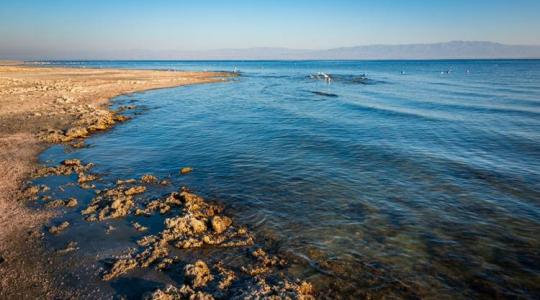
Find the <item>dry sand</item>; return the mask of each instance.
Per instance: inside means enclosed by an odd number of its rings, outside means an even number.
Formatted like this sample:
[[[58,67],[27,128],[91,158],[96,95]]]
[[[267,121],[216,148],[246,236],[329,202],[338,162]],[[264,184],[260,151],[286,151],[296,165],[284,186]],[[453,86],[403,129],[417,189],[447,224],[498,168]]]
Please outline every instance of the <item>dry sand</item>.
[[[38,138],[39,131],[52,129],[63,130],[70,128],[85,112],[105,109],[110,98],[123,94],[153,89],[192,84],[222,81],[226,73],[104,69],[60,68],[19,65],[15,62],[0,61],[0,298],[26,298],[30,295],[58,295],[47,279],[47,268],[39,258],[40,252],[34,233],[40,232],[42,224],[52,215],[51,211],[39,211],[27,208],[20,188],[36,164],[37,156],[47,145]],[[35,263],[28,264],[32,256],[36,256]]]

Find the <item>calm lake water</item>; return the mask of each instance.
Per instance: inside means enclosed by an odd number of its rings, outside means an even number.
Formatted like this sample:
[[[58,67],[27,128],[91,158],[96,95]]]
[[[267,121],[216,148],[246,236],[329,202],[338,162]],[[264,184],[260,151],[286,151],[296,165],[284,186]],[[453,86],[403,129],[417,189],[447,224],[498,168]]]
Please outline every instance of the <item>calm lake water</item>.
[[[445,298],[498,297],[540,298],[540,60],[482,60],[478,61],[315,61],[197,62],[54,62],[55,64],[94,67],[240,71],[242,75],[227,82],[156,90],[115,98],[114,105],[137,104],[134,119],[88,139],[88,148],[67,151],[62,146],[54,146],[41,155],[42,162],[56,164],[67,157],[95,163],[94,171],[109,179],[132,178],[148,173],[173,180],[173,190],[184,184],[201,195],[221,202],[236,222],[247,224],[257,235],[273,241],[272,245],[293,262],[290,273],[336,292],[336,296],[355,298],[367,290],[378,296]],[[102,239],[85,248],[85,241],[94,234],[97,225],[84,222],[78,211],[67,216],[75,222],[73,231],[64,236],[48,238],[52,246],[77,238],[81,245],[77,260],[120,254],[124,243],[135,245],[133,238],[117,236]],[[194,172],[187,176],[178,176],[178,170],[185,166],[193,166]],[[75,191],[84,204],[92,198],[91,192]],[[329,82],[315,75],[319,72],[330,73],[334,80]],[[162,220],[150,219],[145,225],[162,224]]]

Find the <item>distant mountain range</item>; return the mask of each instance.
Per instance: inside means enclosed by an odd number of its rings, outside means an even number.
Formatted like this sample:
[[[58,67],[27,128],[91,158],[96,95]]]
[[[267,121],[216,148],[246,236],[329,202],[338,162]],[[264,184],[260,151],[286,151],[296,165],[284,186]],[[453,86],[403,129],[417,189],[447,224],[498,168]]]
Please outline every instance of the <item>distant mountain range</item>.
[[[468,41],[453,41],[444,43],[389,45],[375,45],[335,48],[324,50],[305,50],[281,48],[259,48],[237,49],[227,49],[200,51],[173,51],[149,53],[138,53],[140,58],[147,56],[174,59],[232,59],[237,60],[276,59],[400,59],[460,59],[475,58],[479,59],[486,58],[540,58],[540,45],[508,45],[490,42]]]
[[[28,49],[3,49],[0,45],[0,58],[8,58],[28,60],[47,60],[56,59],[60,60],[95,59],[122,59],[145,60],[298,60],[321,59],[325,60],[364,59],[484,59],[507,58],[513,59],[540,58],[540,45],[509,45],[491,42],[471,41],[451,41],[453,42],[422,44],[382,45],[373,45],[335,48],[323,50],[308,50],[281,48],[260,48],[205,50],[195,51],[169,50],[123,50],[79,51],[70,49],[51,51],[46,51],[47,55]]]

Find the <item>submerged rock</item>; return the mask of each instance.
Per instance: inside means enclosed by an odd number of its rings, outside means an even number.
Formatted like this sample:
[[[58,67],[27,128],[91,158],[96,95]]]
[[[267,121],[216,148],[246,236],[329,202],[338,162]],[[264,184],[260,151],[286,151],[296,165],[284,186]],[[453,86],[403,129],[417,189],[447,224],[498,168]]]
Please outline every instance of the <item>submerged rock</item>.
[[[193,171],[194,170],[190,167],[183,167],[182,169],[181,167],[180,174],[184,175],[189,173]]]
[[[125,259],[120,259],[115,262],[110,270],[110,271],[103,275],[103,280],[108,280],[112,279],[133,269],[137,267],[137,265],[138,265],[136,260],[132,258],[127,258]]]
[[[229,288],[233,282],[237,277],[235,273],[232,271],[225,268],[221,262],[218,262],[215,266],[219,273],[220,273],[221,279],[218,284],[218,288],[221,290],[225,290]]]
[[[65,203],[66,208],[67,207],[71,207],[69,208],[77,206],[78,202],[77,199],[73,198],[69,198]]]
[[[196,248],[205,245],[224,247],[239,247],[253,244],[253,236],[244,228],[233,228],[231,218],[218,215],[223,209],[219,206],[208,203],[202,198],[184,189],[181,193],[174,192],[163,199],[155,200],[148,203],[145,210],[136,210],[137,215],[148,214],[158,209],[172,205],[184,205],[183,210],[177,216],[165,219],[164,224],[164,230],[157,235],[145,236],[138,241],[139,246],[144,247],[139,253],[131,256],[139,266],[145,267],[155,263],[159,266],[166,265],[169,261],[167,248],[172,244],[179,248]],[[111,278],[119,274],[115,269],[106,277]],[[89,207],[89,213],[93,213],[93,208]],[[119,264],[124,265],[125,261]]]
[[[68,159],[61,162],[61,164],[65,166],[81,166],[82,164],[80,160],[78,159]]]
[[[134,229],[140,232],[143,232],[148,230],[148,227],[143,226],[137,222],[133,222],[132,225]]]
[[[74,198],[69,198],[71,199],[63,200],[59,199],[51,201],[48,204],[47,202],[47,207],[54,208],[63,207],[67,207],[71,208],[77,206],[78,203],[76,199]]]
[[[81,161],[77,159],[69,159],[61,162],[61,164],[55,167],[41,167],[34,171],[32,175],[34,177],[44,177],[54,175],[58,175],[58,176],[62,175],[67,176],[76,173],[80,175],[85,173],[89,171],[93,166],[92,162],[85,165],[81,163]]]
[[[116,183],[117,185],[130,184],[138,182],[135,180],[137,179],[128,179],[124,180],[117,180]]]
[[[59,254],[65,254],[74,251],[78,249],[78,243],[73,241],[70,241],[66,246],[66,247],[62,249],[58,249],[56,252]]]
[[[76,148],[84,148],[86,146],[84,142],[85,141],[78,141],[76,142],[72,142],[70,145],[71,147]]]
[[[81,172],[81,173],[78,174],[78,183],[80,184],[95,180],[98,178],[96,175],[89,174],[85,174]]]
[[[134,186],[125,191],[124,194],[129,196],[142,193],[146,191],[146,187],[142,186]]]
[[[159,199],[152,200],[142,207],[133,203],[133,195],[145,191],[144,187],[128,187],[120,185],[105,191],[95,198],[84,212],[95,220],[100,220],[115,216],[123,216],[133,213],[146,216],[158,211],[162,213],[175,213],[172,217],[164,219],[163,230],[157,234],[144,236],[137,241],[139,248],[117,259],[103,276],[103,280],[111,280],[136,268],[154,267],[159,270],[166,269],[179,260],[170,256],[169,247],[174,246],[181,249],[203,247],[242,247],[254,245],[254,237],[246,228],[236,226],[230,217],[223,215],[223,207],[210,202],[184,188]],[[277,256],[270,255],[260,247],[251,251],[249,258],[253,263],[240,267],[236,273],[219,262],[212,268],[201,260],[185,266],[184,271],[186,283],[180,287],[169,286],[146,296],[146,299],[213,299],[212,295],[205,292],[212,292],[219,298],[225,298],[229,296],[240,295],[246,299],[261,299],[265,298],[286,299],[313,299],[313,287],[307,282],[289,282],[280,271],[286,264],[285,260]],[[144,227],[135,221],[132,225],[138,230]],[[233,282],[238,279],[243,285],[234,286]],[[171,209],[179,206],[181,210]]]
[[[190,279],[192,286],[196,288],[199,287],[204,287],[208,282],[213,280],[213,276],[210,271],[210,270],[205,262],[201,260],[197,260],[194,264],[190,264],[186,265],[185,270],[185,276]]]
[[[128,188],[122,185],[119,185],[114,188],[103,191],[91,201],[88,207],[81,212],[84,215],[88,215],[85,219],[88,221],[104,220],[114,218],[122,217],[128,215],[135,205],[133,195],[139,194],[145,192],[146,188],[143,186],[136,186]]]
[[[35,186],[30,186],[26,188],[23,192],[23,196],[28,199],[31,200],[37,200],[38,198],[38,194],[41,193],[45,192],[49,190],[49,187],[45,185],[33,185]],[[42,198],[45,197],[47,196],[42,196]]]
[[[67,221],[65,221],[60,224],[56,226],[51,226],[48,231],[52,234],[58,234],[63,231],[70,226],[70,223]]]
[[[214,216],[211,221],[211,224],[214,231],[219,234],[223,233],[232,223],[231,219],[225,216]]]
[[[141,176],[141,182],[150,184],[151,183],[157,183],[158,179],[158,178],[152,175],[148,174]]]
[[[145,300],[180,300],[184,299],[203,300],[212,300],[215,298],[211,295],[200,291],[196,291],[187,285],[183,285],[179,288],[175,287],[169,284],[164,290],[159,289],[151,294],[144,297]]]

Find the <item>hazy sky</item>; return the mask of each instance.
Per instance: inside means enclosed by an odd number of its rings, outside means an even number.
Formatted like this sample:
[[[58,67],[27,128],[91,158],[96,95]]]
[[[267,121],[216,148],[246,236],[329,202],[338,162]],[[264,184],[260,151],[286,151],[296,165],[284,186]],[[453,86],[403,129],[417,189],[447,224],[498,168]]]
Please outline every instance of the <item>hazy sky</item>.
[[[144,49],[149,50],[197,50],[227,48],[272,47],[304,48],[317,49],[382,43],[388,44],[440,42],[454,40],[473,40],[492,41],[513,44],[540,44],[540,0],[432,0],[428,1],[410,0],[405,1],[373,0],[282,1],[262,0],[243,1],[207,0],[190,1],[172,0],[106,0],[0,0],[0,56],[27,55],[44,56],[65,53],[70,54]]]

